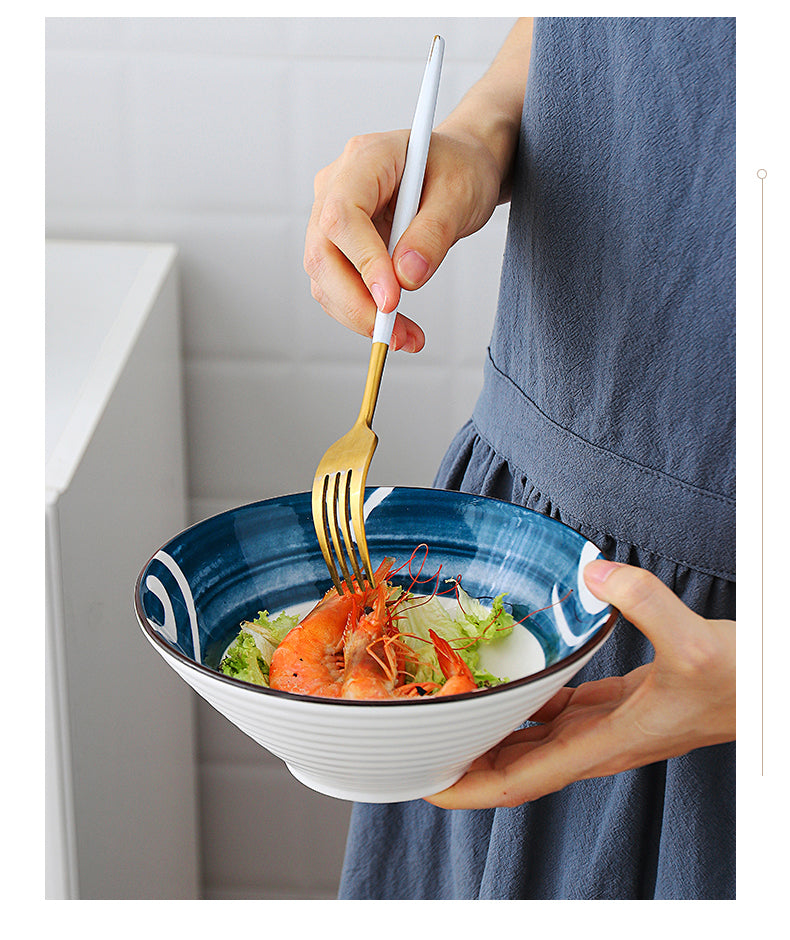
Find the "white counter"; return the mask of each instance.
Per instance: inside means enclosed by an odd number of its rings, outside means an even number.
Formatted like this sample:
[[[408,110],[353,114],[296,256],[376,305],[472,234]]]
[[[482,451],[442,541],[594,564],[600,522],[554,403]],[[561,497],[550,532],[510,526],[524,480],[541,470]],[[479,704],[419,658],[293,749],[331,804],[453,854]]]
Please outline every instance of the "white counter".
[[[135,577],[151,553],[185,525],[184,442],[176,249],[170,245],[52,241],[46,248],[46,519],[47,589],[46,776],[46,894],[48,898],[153,899],[199,897],[194,702],[191,691],[154,655],[135,621],[132,604]]]

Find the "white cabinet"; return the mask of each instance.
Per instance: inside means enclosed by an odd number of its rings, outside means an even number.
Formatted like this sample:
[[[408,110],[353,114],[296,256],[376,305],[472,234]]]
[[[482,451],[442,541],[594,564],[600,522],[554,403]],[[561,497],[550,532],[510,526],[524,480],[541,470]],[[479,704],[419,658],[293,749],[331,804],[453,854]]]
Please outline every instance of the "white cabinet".
[[[185,525],[185,472],[176,249],[169,245],[51,241],[46,246],[46,510],[47,591],[46,656],[46,897],[51,898],[142,899],[199,897],[194,695],[152,652],[134,618],[132,600],[135,577],[151,553]]]

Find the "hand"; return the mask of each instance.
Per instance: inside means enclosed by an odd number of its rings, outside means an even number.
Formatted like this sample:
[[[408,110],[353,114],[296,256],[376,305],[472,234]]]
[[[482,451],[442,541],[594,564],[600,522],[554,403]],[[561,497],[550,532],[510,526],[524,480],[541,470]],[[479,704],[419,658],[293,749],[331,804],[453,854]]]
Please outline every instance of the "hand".
[[[438,268],[453,243],[481,228],[488,220],[497,204],[508,200],[532,42],[532,17],[518,18],[489,69],[433,133],[427,161],[422,196],[418,212],[389,257],[387,249],[397,190],[404,169],[408,130],[354,137],[337,160],[318,173],[315,179],[315,199],[305,238],[304,267],[311,280],[312,294],[328,314],[359,334],[372,336],[376,308],[389,313],[397,308],[402,288],[412,291],[424,285]],[[398,313],[395,321],[390,348],[418,352],[426,342],[421,326]]]
[[[735,739],[735,622],[704,619],[690,610],[655,575],[641,569],[596,559],[583,572],[588,586],[597,597],[612,604],[651,640],[655,653],[654,661],[622,677],[612,677],[561,690],[531,718],[542,724],[516,731],[472,764],[467,774],[453,786],[427,799],[433,804],[450,809],[515,806],[559,790],[574,781],[609,775],[686,753],[696,748]]]
[[[402,288],[413,290],[423,285],[435,272],[451,246],[459,239],[476,231],[489,219],[500,197],[501,172],[493,155],[476,137],[456,131],[448,133],[438,130],[432,135],[420,208],[390,257],[387,250],[397,191],[404,168],[408,130],[353,137],[337,160],[319,172],[315,179],[315,199],[306,233],[304,267],[311,279],[312,294],[328,314],[359,334],[371,336],[377,307],[387,313],[397,308]],[[424,333],[417,323],[397,314],[390,348],[418,352],[425,343]]]

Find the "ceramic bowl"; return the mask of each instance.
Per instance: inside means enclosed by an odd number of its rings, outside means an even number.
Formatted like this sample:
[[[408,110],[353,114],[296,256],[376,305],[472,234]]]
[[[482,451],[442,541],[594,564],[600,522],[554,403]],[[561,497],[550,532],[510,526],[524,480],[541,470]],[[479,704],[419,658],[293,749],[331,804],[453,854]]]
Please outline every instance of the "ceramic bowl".
[[[312,605],[332,586],[313,529],[309,492],[254,503],[211,517],[185,530],[160,548],[144,566],[135,588],[135,611],[145,636],[168,664],[197,692],[239,728],[286,763],[292,774],[309,788],[337,798],[370,802],[393,802],[418,798],[440,791],[458,780],[474,760],[519,726],[573,676],[605,642],[613,627],[615,611],[592,596],[580,576],[584,565],[601,554],[596,546],[565,525],[519,506],[497,500],[435,489],[383,487],[366,489],[366,529],[373,566],[388,555],[404,563],[422,542],[430,546],[423,574],[441,569],[441,578],[461,577],[465,591],[483,600],[503,593],[516,620],[538,610],[501,642],[486,666],[509,682],[465,695],[390,701],[352,701],[314,698],[258,687],[225,676],[217,670],[222,656],[244,620],[254,619],[262,609],[273,613],[297,605]],[[405,569],[394,583],[411,583]]]

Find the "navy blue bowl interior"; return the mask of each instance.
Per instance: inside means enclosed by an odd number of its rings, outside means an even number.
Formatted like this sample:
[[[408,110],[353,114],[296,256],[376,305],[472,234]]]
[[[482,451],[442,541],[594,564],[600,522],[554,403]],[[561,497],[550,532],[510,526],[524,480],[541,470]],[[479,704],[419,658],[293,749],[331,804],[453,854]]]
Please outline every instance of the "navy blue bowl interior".
[[[188,660],[214,670],[242,621],[255,618],[261,609],[274,613],[295,604],[316,600],[332,586],[313,528],[310,493],[300,493],[249,504],[204,520],[176,536],[149,560],[138,578],[135,595],[136,610],[142,624],[152,638]],[[561,606],[569,630],[559,632],[552,610],[537,612],[526,623],[541,644],[550,667],[588,643],[593,627],[606,625],[611,609],[593,615],[583,608],[577,591],[579,559],[586,540],[570,528],[533,511],[493,499],[442,490],[398,487],[366,489],[369,504],[381,500],[367,515],[366,533],[374,567],[386,556],[394,557],[396,566],[407,562],[420,544],[429,546],[421,579],[440,571],[440,581],[460,576],[463,587],[471,595],[485,600],[505,592],[510,609],[517,620],[565,596]],[[406,567],[393,580],[409,587],[412,580]],[[415,553],[412,571],[416,574],[425,553]],[[433,590],[432,584],[414,588],[424,594]]]

